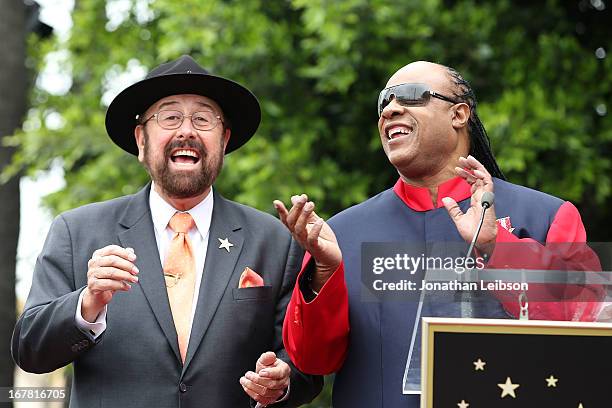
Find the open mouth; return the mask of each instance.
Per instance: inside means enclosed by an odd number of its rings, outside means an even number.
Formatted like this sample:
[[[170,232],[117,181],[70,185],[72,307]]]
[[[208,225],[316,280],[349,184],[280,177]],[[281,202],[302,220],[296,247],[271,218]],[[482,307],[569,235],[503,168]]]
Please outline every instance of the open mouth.
[[[405,125],[401,125],[397,124],[399,125],[393,125],[387,128],[386,130],[386,134],[389,140],[393,140],[398,138],[412,134],[413,130],[413,128],[409,126]]]
[[[196,150],[190,149],[186,149],[176,149],[172,152],[170,156],[170,160],[174,163],[182,165],[192,165],[197,164],[200,160],[200,154]]]

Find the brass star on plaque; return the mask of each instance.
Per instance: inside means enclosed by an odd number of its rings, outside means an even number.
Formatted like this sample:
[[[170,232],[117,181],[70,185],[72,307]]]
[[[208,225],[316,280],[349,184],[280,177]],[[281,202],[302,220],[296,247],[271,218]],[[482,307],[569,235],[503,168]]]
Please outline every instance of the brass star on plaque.
[[[506,382],[501,384],[497,384],[502,390],[501,398],[503,398],[509,394],[512,398],[516,398],[515,389],[519,387],[521,385],[517,384],[513,384],[511,378],[507,376]]]

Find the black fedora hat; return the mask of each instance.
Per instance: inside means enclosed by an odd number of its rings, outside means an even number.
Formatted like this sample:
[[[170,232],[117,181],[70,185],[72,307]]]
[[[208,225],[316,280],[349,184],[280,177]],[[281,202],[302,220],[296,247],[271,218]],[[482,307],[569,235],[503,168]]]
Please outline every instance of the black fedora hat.
[[[117,95],[108,108],[105,123],[108,135],[120,147],[131,154],[138,155],[138,150],[134,135],[134,129],[138,122],[138,117],[144,113],[149,107],[159,100],[170,95],[187,94],[195,94],[205,96],[217,102],[223,111],[225,118],[229,119],[231,130],[231,136],[226,149],[226,154],[240,147],[248,141],[256,131],[259,125],[261,117],[260,106],[257,99],[248,89],[233,81],[212,74],[200,66],[194,59],[186,54],[177,59],[163,64],[155,68],[142,80],[130,86]]]

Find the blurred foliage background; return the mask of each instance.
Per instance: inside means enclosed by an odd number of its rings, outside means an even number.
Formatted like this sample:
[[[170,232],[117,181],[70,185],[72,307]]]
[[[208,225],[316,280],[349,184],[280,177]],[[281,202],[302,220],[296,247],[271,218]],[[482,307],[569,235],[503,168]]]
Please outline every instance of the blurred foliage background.
[[[480,102],[480,114],[501,167],[510,181],[532,187],[573,201],[581,210],[591,240],[609,240],[611,182],[612,122],[611,118],[612,59],[605,54],[611,50],[612,32],[608,10],[602,0],[581,1],[359,0],[75,0],[73,26],[67,39],[42,40],[32,37],[29,43],[28,66],[43,71],[52,60],[68,78],[70,86],[60,93],[34,87],[30,96],[30,107],[22,129],[5,141],[17,149],[11,165],[4,169],[3,178],[22,172],[33,176],[55,164],[64,168],[66,187],[47,197],[46,204],[55,212],[137,191],[147,182],[147,175],[135,159],[112,144],[105,133],[104,118],[107,105],[122,88],[143,77],[151,67],[188,53],[213,72],[245,84],[260,98],[264,118],[255,138],[240,150],[227,156],[224,171],[215,186],[227,197],[273,213],[272,199],[279,198],[287,202],[292,194],[306,192],[317,204],[320,212],[327,217],[392,185],[397,176],[380,147],[376,126],[376,100],[391,73],[413,60],[428,60],[455,67],[472,83]],[[329,387],[311,407],[330,407]]]

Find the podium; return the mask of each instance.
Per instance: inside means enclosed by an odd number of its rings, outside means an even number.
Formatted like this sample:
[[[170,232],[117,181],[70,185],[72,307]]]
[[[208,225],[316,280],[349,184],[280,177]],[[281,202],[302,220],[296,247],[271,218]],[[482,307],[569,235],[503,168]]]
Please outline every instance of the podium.
[[[404,318],[412,328],[406,340],[407,352],[401,356],[406,362],[400,393],[404,395],[420,394],[423,407],[457,407],[461,408],[490,407],[612,407],[612,398],[603,397],[603,390],[612,383],[612,326],[604,324],[570,323],[561,320],[594,320],[607,291],[612,296],[612,247],[607,243],[598,246],[591,243],[549,243],[544,248],[540,242],[498,243],[489,258],[466,258],[465,242],[440,241],[415,243],[389,242],[362,243],[361,268],[361,298],[363,302],[386,302],[411,303]],[[447,318],[444,328],[456,327],[452,333],[432,329],[437,318]],[[552,319],[547,322],[528,319]],[[520,316],[520,322],[510,316]]]
[[[447,318],[424,317],[422,321],[421,372],[421,408],[454,407],[464,408],[491,407],[551,407],[596,408],[612,406],[612,396],[609,391],[612,381],[612,323],[593,323],[496,319]]]
[[[425,322],[438,322],[437,316],[453,316],[446,320],[456,325],[475,330],[482,324],[489,328],[470,333],[474,342],[488,341],[494,343],[502,341],[508,342],[512,339],[521,341],[512,347],[499,345],[506,353],[514,356],[517,361],[520,356],[514,351],[519,348],[529,350],[522,342],[538,338],[536,346],[545,351],[546,341],[559,339],[564,336],[541,337],[567,332],[556,330],[563,328],[576,329],[571,339],[584,341],[578,344],[589,349],[588,340],[584,340],[589,328],[597,327],[606,329],[603,340],[598,338],[594,343],[607,342],[608,356],[600,348],[596,361],[606,361],[607,371],[600,374],[612,381],[612,325],[556,321],[526,320],[513,320],[502,310],[498,300],[503,299],[521,304],[521,316],[528,320],[528,300],[538,302],[562,302],[575,300],[561,297],[565,292],[557,289],[564,288],[611,287],[612,271],[589,272],[581,271],[521,270],[483,270],[471,271],[458,275],[453,271],[442,269],[427,270],[422,281],[434,284],[441,283],[448,286],[447,290],[420,291],[419,306],[415,317],[403,381],[402,394],[420,394],[422,399],[422,407],[447,405],[425,405],[425,399],[428,394],[433,398],[434,393],[428,392],[425,383],[427,375],[431,375],[433,367],[428,360],[431,349],[425,340],[434,336],[434,332],[427,332],[424,326]],[[507,283],[511,287],[507,292],[501,291],[480,290],[485,286],[485,282]],[[454,305],[453,314],[444,314],[444,309],[433,307],[434,313],[427,313],[422,306],[429,304],[434,305]],[[514,327],[511,331],[515,331],[524,324],[521,334],[534,334],[526,337],[500,336],[510,333],[508,327]],[[533,290],[527,289],[522,292],[519,288],[523,283],[540,288],[535,297]],[[570,347],[576,346],[566,338],[558,341]],[[492,402],[488,400],[488,406],[506,406],[497,401]],[[557,356],[558,361],[565,361],[561,354],[563,350],[559,349]],[[448,406],[457,406],[465,399],[461,399]],[[467,378],[465,372],[459,372],[460,379]],[[453,360],[445,353],[443,359]],[[612,397],[609,403],[602,406],[612,406]],[[455,289],[462,286],[473,289]],[[582,369],[586,370],[589,367],[587,363]],[[526,293],[531,293],[531,298],[527,298]],[[548,406],[546,401],[540,406]]]

